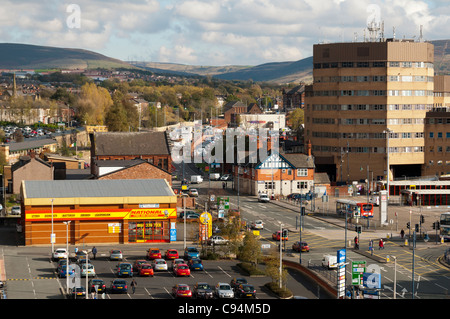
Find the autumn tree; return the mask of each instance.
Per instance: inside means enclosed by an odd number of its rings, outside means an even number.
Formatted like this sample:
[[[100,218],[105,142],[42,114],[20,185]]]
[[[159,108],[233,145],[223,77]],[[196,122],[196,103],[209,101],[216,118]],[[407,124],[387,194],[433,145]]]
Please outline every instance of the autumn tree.
[[[109,93],[105,88],[99,87],[93,83],[86,83],[81,87],[81,91],[79,96],[76,102],[77,111],[82,122],[88,125],[105,125],[105,115],[113,103],[112,99]]]

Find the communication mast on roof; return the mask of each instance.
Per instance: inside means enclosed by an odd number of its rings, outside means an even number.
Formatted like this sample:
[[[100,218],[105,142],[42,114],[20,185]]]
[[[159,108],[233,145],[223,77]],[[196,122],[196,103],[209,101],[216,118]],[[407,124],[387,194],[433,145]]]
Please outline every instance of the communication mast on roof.
[[[368,23],[367,29],[369,32],[369,41],[372,42],[376,42],[378,39],[383,40],[384,38],[384,21],[377,23],[375,19],[372,20],[372,21]]]

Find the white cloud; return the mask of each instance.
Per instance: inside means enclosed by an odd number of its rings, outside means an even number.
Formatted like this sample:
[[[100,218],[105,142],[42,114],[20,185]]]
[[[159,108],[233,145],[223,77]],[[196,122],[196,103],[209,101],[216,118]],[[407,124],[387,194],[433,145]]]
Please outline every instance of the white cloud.
[[[379,5],[380,17],[384,22],[386,38],[392,36],[392,27],[396,28],[397,37],[419,36],[419,27],[423,25],[425,38],[430,40],[448,38],[446,26],[450,23],[450,7],[447,0],[259,0],[130,0],[125,2],[117,0],[77,0],[81,13],[81,28],[71,30],[66,24],[68,2],[64,3],[52,0],[35,1],[27,0],[3,0],[0,9],[0,41],[21,41],[26,43],[90,49],[117,58],[125,59],[129,56],[149,55],[155,59],[163,59],[168,62],[197,63],[204,65],[237,64],[254,64],[300,59],[312,55],[312,45],[324,41],[352,41],[355,33],[362,39],[367,20],[371,13],[367,10],[371,4]]]

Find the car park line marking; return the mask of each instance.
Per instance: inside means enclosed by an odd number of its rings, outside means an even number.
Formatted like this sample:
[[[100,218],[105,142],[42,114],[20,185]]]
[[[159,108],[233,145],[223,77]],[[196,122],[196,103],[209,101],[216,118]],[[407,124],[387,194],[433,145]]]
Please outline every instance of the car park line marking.
[[[174,298],[170,292],[165,288],[167,287],[163,287],[165,291],[169,294],[172,299],[174,299]]]
[[[145,286],[144,289],[146,291],[150,298],[154,299],[154,298],[151,294],[147,289]]]
[[[217,267],[229,277],[231,278],[233,276],[230,275],[219,266]]]

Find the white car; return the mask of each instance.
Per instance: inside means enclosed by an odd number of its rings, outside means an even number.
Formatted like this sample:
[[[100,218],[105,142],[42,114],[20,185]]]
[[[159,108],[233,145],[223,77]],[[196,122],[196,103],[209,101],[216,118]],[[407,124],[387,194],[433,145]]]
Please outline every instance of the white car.
[[[252,222],[251,227],[253,229],[264,229],[264,224],[262,220],[254,220],[256,221]]]
[[[68,253],[66,249],[64,248],[59,248],[55,249],[52,255],[52,259],[55,260],[64,259],[68,258]]]
[[[80,264],[81,270],[81,275],[82,277],[86,277],[86,272],[88,277],[95,277],[96,275],[95,269],[93,265],[90,263],[87,264],[87,266],[85,262]]]
[[[21,210],[20,206],[13,206],[11,210],[11,215],[21,215]]]
[[[234,292],[231,287],[231,285],[227,283],[223,283],[219,282],[215,287],[215,289],[214,294],[215,294],[217,298],[234,298]]]
[[[188,196],[194,197],[198,197],[198,193],[197,189],[190,189],[188,194],[190,195]]]
[[[270,200],[269,196],[267,194],[263,193],[262,193],[258,195],[258,201],[261,202],[269,202]]]
[[[228,244],[229,241],[221,236],[213,236],[208,239],[208,244],[220,245],[224,245]]]
[[[153,267],[154,271],[161,271],[168,270],[167,263],[164,259],[155,259],[153,262]]]

